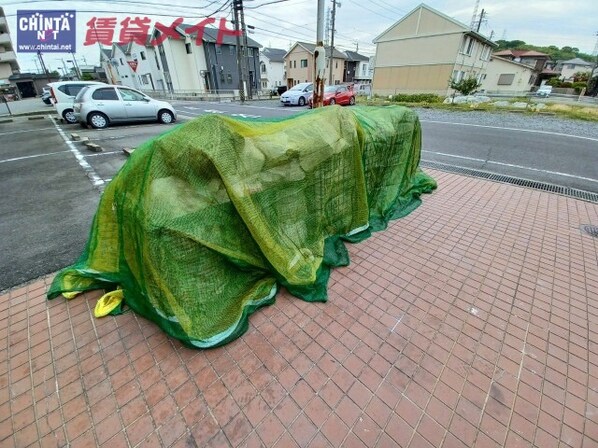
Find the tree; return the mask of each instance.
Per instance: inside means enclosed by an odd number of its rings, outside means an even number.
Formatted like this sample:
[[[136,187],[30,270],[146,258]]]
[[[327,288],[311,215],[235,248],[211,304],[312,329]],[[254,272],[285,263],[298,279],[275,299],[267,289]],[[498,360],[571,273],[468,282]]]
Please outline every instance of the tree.
[[[83,73],[81,79],[84,81],[93,81],[95,78],[89,73]]]
[[[591,72],[576,72],[573,76],[574,83],[575,82],[586,82],[589,80]]]
[[[453,79],[450,80],[450,88],[451,88],[465,96],[469,95],[475,92],[481,85],[475,77],[468,77],[457,81]]]

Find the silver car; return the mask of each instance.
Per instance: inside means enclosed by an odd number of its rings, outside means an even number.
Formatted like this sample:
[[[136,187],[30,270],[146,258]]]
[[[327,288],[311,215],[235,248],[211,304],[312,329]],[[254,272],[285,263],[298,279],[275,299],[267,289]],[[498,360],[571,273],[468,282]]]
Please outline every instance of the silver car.
[[[313,89],[313,83],[306,83],[298,83],[289,90],[282,94],[280,98],[280,102],[284,105],[297,105],[302,106],[306,105],[308,100],[312,93]]]
[[[83,125],[89,125],[97,129],[106,128],[111,123],[127,122],[156,121],[167,124],[176,121],[176,112],[172,105],[166,102],[156,100],[136,90],[124,86],[102,85],[92,85],[81,90],[75,99],[73,109],[77,121]]]

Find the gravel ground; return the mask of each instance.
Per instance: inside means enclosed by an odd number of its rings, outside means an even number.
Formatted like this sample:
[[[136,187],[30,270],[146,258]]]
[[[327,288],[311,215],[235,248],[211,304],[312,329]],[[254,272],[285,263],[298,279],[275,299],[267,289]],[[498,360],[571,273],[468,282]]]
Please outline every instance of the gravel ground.
[[[418,113],[421,120],[461,123],[488,126],[536,130],[588,137],[598,139],[598,123],[547,115],[529,115],[498,111],[494,112],[482,111],[457,111],[417,108],[412,109]],[[249,101],[248,104],[259,106],[276,107],[282,107],[277,97],[271,100]],[[293,107],[298,112],[304,108]]]
[[[472,124],[486,126],[538,130],[594,138],[598,138],[598,123],[555,116],[539,115],[528,115],[506,112],[471,111],[472,112],[414,108],[422,121],[437,121]]]

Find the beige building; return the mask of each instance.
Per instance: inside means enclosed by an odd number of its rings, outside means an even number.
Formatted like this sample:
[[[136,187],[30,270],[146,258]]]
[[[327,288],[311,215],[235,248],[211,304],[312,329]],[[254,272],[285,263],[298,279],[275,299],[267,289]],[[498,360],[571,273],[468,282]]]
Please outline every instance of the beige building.
[[[14,74],[19,74],[19,67],[9,31],[6,17],[2,8],[0,6],[0,90],[9,89],[9,78]]]
[[[537,72],[529,65],[513,61],[496,56],[492,56],[486,68],[486,72],[482,76],[480,89],[482,89],[487,93],[522,94],[529,92],[535,81]]]
[[[315,45],[303,42],[296,42],[284,57],[285,63],[286,83],[288,88],[303,82],[313,82],[314,70],[314,55]],[[341,52],[335,49],[332,61],[333,66],[332,73],[332,84],[340,84],[343,80],[344,63],[346,59],[345,55]],[[328,58],[326,76],[326,84],[328,84],[329,77],[330,63]],[[329,48],[327,47],[326,52],[329,56]]]
[[[470,76],[481,79],[490,60],[491,51],[496,45],[486,37],[472,30],[466,25],[424,4],[421,4],[373,40],[376,45],[376,53],[373,80],[373,92],[383,95],[399,93],[434,93],[442,95],[450,94],[449,83],[450,78],[458,80]]]

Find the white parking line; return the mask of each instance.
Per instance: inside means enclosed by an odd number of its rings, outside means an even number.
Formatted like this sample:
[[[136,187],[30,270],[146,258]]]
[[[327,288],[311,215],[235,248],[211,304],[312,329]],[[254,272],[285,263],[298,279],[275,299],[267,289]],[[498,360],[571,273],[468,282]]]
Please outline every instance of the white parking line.
[[[27,130],[22,130],[6,132],[0,133],[0,136],[10,135],[24,133],[29,133],[33,131],[29,129]],[[34,130],[34,132],[54,129],[51,127],[48,127],[44,128],[38,128]]]
[[[36,158],[54,155],[58,154],[62,154],[70,152],[69,150],[65,150],[63,151],[54,152],[50,153],[40,154],[25,156],[12,158],[8,159],[0,160],[0,163],[5,163],[23,160]],[[53,128],[49,128],[47,129],[51,129]]]
[[[598,138],[595,138],[555,132],[529,129],[513,128],[497,126],[484,125],[465,123],[448,122],[432,120],[419,120],[423,123],[427,123],[442,124],[464,126],[476,127],[494,129],[514,131],[543,134],[574,138],[586,140],[594,141],[598,142]]]
[[[549,170],[545,170],[518,165],[505,163],[501,162],[489,161],[482,159],[437,152],[422,150],[422,154],[423,153],[433,154],[442,156],[455,158],[469,160],[479,162],[483,162],[486,164],[490,164],[520,169],[554,175],[572,178],[582,180],[598,183],[598,179],[589,178],[581,176]],[[427,159],[423,159],[421,160],[434,161]]]
[[[88,177],[91,181],[94,186],[99,187],[103,186],[105,182],[97,173],[89,163],[85,159],[83,155],[68,138],[63,130],[54,122],[54,126],[65,142],[69,148],[71,153],[75,156],[79,164],[83,169]]]

